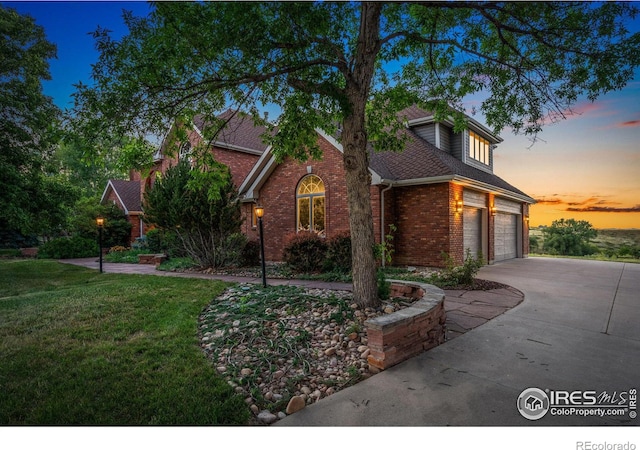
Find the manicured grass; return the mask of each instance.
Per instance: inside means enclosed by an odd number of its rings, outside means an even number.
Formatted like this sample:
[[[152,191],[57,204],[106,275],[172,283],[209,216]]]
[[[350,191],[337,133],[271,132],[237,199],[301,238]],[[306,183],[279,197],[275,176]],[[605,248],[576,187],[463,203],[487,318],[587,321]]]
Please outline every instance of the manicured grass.
[[[94,425],[247,424],[249,412],[242,398],[234,394],[230,386],[220,378],[198,345],[197,320],[204,307],[228,285],[224,283],[206,280],[111,274],[99,274],[94,271],[49,261],[0,260],[0,424],[85,424]]]

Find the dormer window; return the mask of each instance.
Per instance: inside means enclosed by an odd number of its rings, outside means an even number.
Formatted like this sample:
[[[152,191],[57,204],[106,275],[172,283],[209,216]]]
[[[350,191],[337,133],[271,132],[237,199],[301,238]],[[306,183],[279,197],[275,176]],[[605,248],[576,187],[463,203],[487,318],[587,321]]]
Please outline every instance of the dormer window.
[[[473,131],[469,131],[469,157],[483,164],[488,165],[490,164],[490,148],[491,146],[488,140],[483,138]]]

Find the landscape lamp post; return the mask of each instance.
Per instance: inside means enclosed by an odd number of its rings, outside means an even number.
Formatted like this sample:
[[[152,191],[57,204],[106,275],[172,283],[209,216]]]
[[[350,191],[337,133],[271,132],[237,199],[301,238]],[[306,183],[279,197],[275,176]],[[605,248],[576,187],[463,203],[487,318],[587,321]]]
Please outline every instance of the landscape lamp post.
[[[105,220],[103,217],[97,217],[96,219],[96,223],[98,228],[99,234],[99,269],[100,273],[103,273],[103,264],[102,245],[102,241],[103,231]]]
[[[264,244],[263,229],[263,225],[262,218],[264,214],[264,207],[260,206],[256,206],[255,211],[256,217],[258,218],[260,239],[261,260],[262,280],[263,287],[267,287],[266,277],[265,258]]]

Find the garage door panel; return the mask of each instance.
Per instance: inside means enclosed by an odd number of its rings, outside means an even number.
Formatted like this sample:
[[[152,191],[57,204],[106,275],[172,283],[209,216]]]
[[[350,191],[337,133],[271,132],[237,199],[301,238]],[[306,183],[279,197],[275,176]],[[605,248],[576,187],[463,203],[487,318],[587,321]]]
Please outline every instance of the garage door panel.
[[[465,258],[467,249],[470,249],[470,254],[476,259],[481,252],[482,245],[481,232],[481,210],[475,208],[465,207],[463,211],[463,243]]]
[[[517,215],[511,214],[499,213],[495,216],[494,233],[494,251],[495,261],[517,258]]]

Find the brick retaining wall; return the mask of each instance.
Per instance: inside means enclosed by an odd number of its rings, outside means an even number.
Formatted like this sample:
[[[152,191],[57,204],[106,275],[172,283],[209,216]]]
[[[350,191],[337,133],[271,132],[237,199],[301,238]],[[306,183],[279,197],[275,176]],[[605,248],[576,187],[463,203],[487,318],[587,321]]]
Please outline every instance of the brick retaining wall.
[[[443,290],[429,284],[391,280],[392,296],[399,296],[419,299],[409,307],[365,321],[370,352],[368,357],[369,369],[374,372],[386,369],[420,353],[441,344],[445,341],[446,328],[445,324],[446,316],[444,305],[445,295]]]

